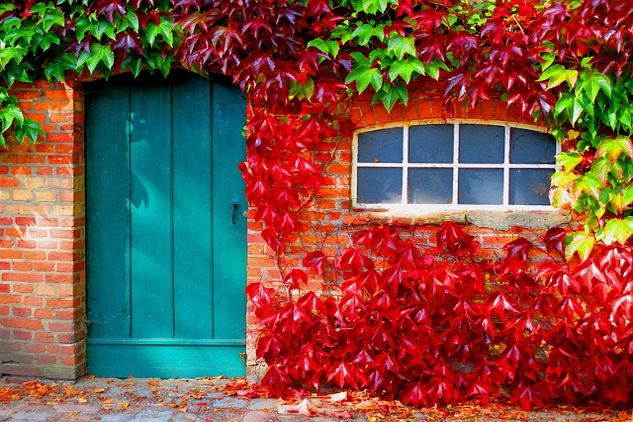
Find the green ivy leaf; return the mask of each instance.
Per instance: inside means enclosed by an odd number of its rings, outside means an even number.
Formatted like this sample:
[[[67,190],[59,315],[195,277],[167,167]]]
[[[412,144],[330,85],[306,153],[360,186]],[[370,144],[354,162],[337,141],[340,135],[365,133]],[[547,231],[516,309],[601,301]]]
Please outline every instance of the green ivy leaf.
[[[389,72],[389,76],[393,82],[400,76],[407,84],[411,81],[413,73],[416,73],[421,75],[425,75],[425,68],[423,63],[416,57],[408,57],[407,59],[401,60],[397,60],[391,64]]]
[[[569,152],[563,152],[557,155],[556,154],[557,164],[563,167],[566,172],[571,172],[577,165],[581,163],[583,159],[581,155],[576,151]]]
[[[100,62],[103,62],[107,69],[111,69],[114,63],[115,58],[110,46],[97,44],[96,43],[91,45],[91,53],[87,60],[87,65],[90,73],[93,73]]]
[[[554,186],[559,186],[567,190],[572,184],[578,180],[581,176],[572,172],[568,172],[558,171],[553,174],[551,178],[551,184]]]
[[[595,238],[590,233],[584,232],[575,232],[570,235],[566,240],[565,256],[567,260],[571,260],[573,258],[574,254],[578,254],[581,260],[586,260],[592,252],[595,242]]]
[[[0,49],[0,69],[4,69],[10,61],[18,55],[18,52],[16,48],[2,48],[4,49]]]
[[[362,0],[361,4],[362,6],[362,11],[369,14],[374,14],[378,12],[384,13],[389,3],[394,1],[392,0]]]
[[[376,48],[371,51],[369,55],[369,62],[373,63],[378,59],[381,63],[381,68],[383,69],[390,66],[394,61],[392,57],[388,57],[385,49]],[[363,59],[364,61],[364,56]]]
[[[596,153],[597,156],[607,155],[613,164],[624,151],[629,158],[633,158],[633,145],[628,137],[622,135],[615,137],[605,137],[598,145]]]
[[[381,101],[389,113],[398,101],[404,104],[408,104],[408,91],[405,84],[400,83],[394,86],[385,84],[381,90],[377,91],[373,98],[372,102],[375,103]]]
[[[330,40],[325,40],[318,38],[312,40],[308,42],[307,47],[314,47],[326,54],[330,54],[334,58],[337,56],[340,49],[339,42]]]
[[[568,112],[571,118],[571,122],[572,126],[578,121],[582,113],[583,109],[581,102],[576,98],[574,98],[571,105],[571,113],[569,113],[569,109],[568,108]]]
[[[40,23],[44,31],[48,32],[55,25],[63,26],[65,23],[64,15],[59,9],[55,8],[50,8],[52,9],[47,10],[45,14]]]
[[[628,217],[624,220],[616,219],[610,219],[598,237],[598,240],[602,240],[606,244],[611,244],[617,241],[621,244],[624,244],[633,233],[633,217]]]
[[[600,198],[601,191],[604,187],[603,183],[598,179],[597,175],[591,173],[587,173],[583,176],[579,177],[576,184],[577,188],[582,192],[587,193],[591,195],[597,200],[601,199]]]
[[[173,46],[173,19],[168,18],[162,15],[161,17],[159,25],[155,25],[152,21],[148,22],[146,29],[147,39],[150,45],[154,45],[157,36],[161,35],[164,41],[171,47]]]
[[[606,186],[608,182],[608,175],[611,169],[611,164],[607,157],[601,156],[592,163],[591,168],[591,174],[595,175],[602,185]]]
[[[625,190],[623,196],[623,206],[627,206],[633,203],[633,185],[629,185]]]
[[[65,81],[65,73],[70,70],[76,70],[77,59],[71,54],[67,53],[54,60],[50,62],[45,66],[44,71],[46,77],[50,82],[54,78],[60,81]],[[86,59],[89,55],[86,51]]]
[[[551,66],[547,68],[539,78],[538,81],[543,81],[548,80],[548,90],[559,85],[564,82],[568,83],[570,87],[574,87],[578,78],[578,71],[571,69],[566,69],[563,65],[557,64]]]
[[[143,69],[144,63],[143,59],[129,55],[123,62],[121,66],[123,70],[129,69],[134,77],[138,77]]]
[[[33,37],[32,42],[35,46],[43,51],[47,51],[52,44],[59,44],[60,40],[58,35],[54,32],[42,32],[41,28],[37,28]]]
[[[18,64],[14,62],[9,63],[5,69],[5,80],[10,88],[16,80],[22,82],[29,83],[33,83],[33,79],[28,73],[34,70],[33,66],[27,62],[22,62]]]
[[[351,33],[352,38],[357,38],[359,44],[364,45],[368,45],[372,36],[376,36],[380,41],[384,41],[384,25],[380,24],[375,26],[368,24],[363,24],[355,29],[352,34]]]
[[[298,82],[291,82],[290,87],[289,98],[291,99],[295,98],[304,99],[309,99],[313,96],[315,88],[314,82],[312,78],[308,77],[305,84],[302,84]]]
[[[51,2],[47,2],[42,1],[38,2],[35,2],[31,8],[30,9],[30,13],[33,14],[39,15],[41,16],[45,14],[49,9],[54,8],[54,6]]]
[[[442,69],[446,71],[450,71],[450,70],[447,64],[435,58],[434,58],[428,66],[427,65],[426,73],[434,79],[437,80],[439,79],[439,73],[440,69]]]
[[[350,72],[345,81],[348,84],[356,80],[357,89],[359,93],[363,93],[370,84],[372,85],[375,91],[377,91],[381,88],[383,80],[382,79],[382,75],[379,69],[375,68],[371,69],[366,66],[361,66],[354,69]]]
[[[19,107],[13,104],[6,104],[0,111],[0,119],[2,122],[2,132],[7,131],[12,124],[16,121],[18,125],[23,125],[24,117]]]
[[[612,90],[612,85],[610,79],[605,75],[594,70],[591,75],[594,82],[600,87],[607,97],[611,98]]]
[[[106,20],[100,20],[92,23],[88,27],[88,31],[91,32],[94,37],[99,41],[104,33],[111,39],[116,40],[115,28],[111,23]]]
[[[412,37],[403,37],[394,32],[393,31],[390,35],[387,45],[388,47],[387,49],[388,53],[393,54],[400,60],[402,60],[406,54],[407,55],[417,56],[415,45],[415,39]]]
[[[15,137],[21,142],[27,139],[33,142],[37,142],[38,135],[43,135],[44,133],[40,124],[30,118],[25,118],[22,125],[16,125],[14,133]]]
[[[82,15],[76,19],[75,24],[75,28],[77,40],[80,42],[84,39],[85,33],[91,31],[93,25],[89,18],[84,15]]]
[[[138,17],[136,13],[128,12],[125,16],[120,22],[117,27],[118,31],[116,32],[122,32],[129,28],[131,28],[138,33],[140,27],[140,23]]]
[[[562,113],[565,112],[573,106],[574,96],[570,93],[565,93],[558,99],[554,108],[554,116],[558,116]]]

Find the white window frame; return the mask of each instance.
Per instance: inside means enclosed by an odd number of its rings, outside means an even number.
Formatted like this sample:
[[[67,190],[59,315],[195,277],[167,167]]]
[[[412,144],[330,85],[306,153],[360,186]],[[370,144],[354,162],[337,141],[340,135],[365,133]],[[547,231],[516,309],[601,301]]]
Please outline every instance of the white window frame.
[[[547,134],[547,129],[541,127],[511,122],[463,119],[433,119],[421,121],[412,121],[367,127],[356,131],[353,138],[352,155],[352,173],[351,184],[353,208],[390,210],[408,212],[416,212],[450,210],[537,211],[553,211],[557,209],[550,205],[515,205],[509,204],[510,179],[510,170],[515,169],[551,169],[557,172],[558,168],[555,164],[516,164],[510,163],[510,132],[512,128],[524,129]],[[494,164],[479,164],[459,163],[459,128],[461,124],[472,124],[486,126],[500,126],[505,128],[505,146],[504,163]],[[453,163],[408,163],[408,153],[409,127],[432,124],[452,124],[454,130],[453,139]],[[453,170],[453,195],[451,204],[408,204],[408,173],[410,168],[447,168]],[[489,205],[458,204],[459,169],[503,169],[503,204]],[[362,203],[358,201],[358,187],[357,170],[359,168],[395,168],[402,169],[402,197],[400,203]],[[359,147],[358,142],[358,134],[379,130],[402,127],[403,135],[403,161],[399,163],[359,163],[358,158]],[[560,143],[556,141],[556,154],[560,153]]]

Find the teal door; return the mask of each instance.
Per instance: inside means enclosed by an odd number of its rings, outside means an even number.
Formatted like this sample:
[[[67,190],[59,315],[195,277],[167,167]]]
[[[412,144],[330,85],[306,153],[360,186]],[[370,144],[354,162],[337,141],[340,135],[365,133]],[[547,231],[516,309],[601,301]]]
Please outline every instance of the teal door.
[[[237,88],[180,72],[168,79],[148,77],[135,80],[125,77],[86,85],[86,120],[87,306],[88,330],[87,352],[88,372],[94,375],[116,377],[194,377],[219,375],[238,376],[246,373],[243,360],[245,328],[246,229],[244,187],[237,165],[245,156],[242,133],[245,122],[245,102]]]

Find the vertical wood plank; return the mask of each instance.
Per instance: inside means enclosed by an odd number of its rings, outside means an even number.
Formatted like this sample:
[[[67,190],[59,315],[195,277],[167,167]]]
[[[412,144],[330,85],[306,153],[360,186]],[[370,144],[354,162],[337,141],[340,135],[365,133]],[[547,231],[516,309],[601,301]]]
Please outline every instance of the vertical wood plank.
[[[211,199],[212,181],[211,146],[211,87],[208,79],[188,77],[174,80],[173,134],[174,165],[174,286],[175,332],[176,338],[189,338],[206,339],[213,338],[212,289],[212,270],[213,260],[211,224],[213,212]]]
[[[213,167],[214,171],[213,188],[213,201],[214,207],[213,234],[214,264],[213,268],[214,294],[213,306],[215,317],[215,338],[243,338],[245,334],[245,323],[246,307],[244,290],[246,277],[246,219],[241,215],[246,209],[244,194],[245,186],[237,167],[245,158],[245,142],[242,134],[245,123],[245,102],[237,87],[215,83],[213,87]],[[238,201],[239,205],[235,212],[235,224],[233,224],[233,209],[231,202]]]
[[[129,162],[128,135],[130,116],[129,87],[121,84],[111,85],[96,86],[86,92],[87,115],[86,150],[87,166],[86,170],[87,234],[87,299],[89,336],[93,338],[124,338],[130,335],[130,241],[129,204],[130,181],[128,175]]]
[[[171,110],[172,90],[150,80],[145,83],[140,83],[132,88],[131,173],[131,227],[132,249],[131,254],[132,276],[132,338],[173,338],[172,233],[172,197]]]

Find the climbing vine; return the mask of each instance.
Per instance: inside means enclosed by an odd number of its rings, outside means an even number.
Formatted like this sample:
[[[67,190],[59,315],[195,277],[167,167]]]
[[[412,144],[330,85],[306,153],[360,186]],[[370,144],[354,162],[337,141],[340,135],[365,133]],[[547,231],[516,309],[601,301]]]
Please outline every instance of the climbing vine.
[[[555,206],[573,209],[581,218],[582,228],[566,236],[566,260],[627,256],[624,248],[633,234],[633,178],[632,109],[633,1],[585,0],[542,1],[494,0],[471,2],[464,0],[84,0],[14,1],[0,3],[0,141],[36,141],[42,128],[23,114],[10,90],[16,82],[31,83],[39,77],[57,81],[106,77],[125,71],[137,76],[144,70],[168,73],[174,67],[184,67],[205,76],[216,73],[228,75],[249,95],[250,103],[246,160],[242,167],[248,200],[257,207],[255,218],[263,222],[262,236],[279,257],[296,233],[304,230],[298,215],[323,185],[322,169],[307,152],[325,138],[350,137],[355,127],[345,118],[346,108],[358,93],[369,92],[390,111],[397,102],[406,103],[416,82],[428,78],[437,79],[448,117],[461,107],[474,107],[483,99],[504,101],[528,119],[544,121],[564,147],[558,158],[560,169],[552,178],[551,200]],[[370,294],[377,294],[375,264],[358,250],[350,248],[337,258],[338,269],[357,284],[373,283]],[[396,372],[387,387],[368,374],[363,378],[348,377],[345,356],[325,378],[342,386],[361,387],[373,382],[374,392],[395,394],[402,382]],[[279,369],[280,340],[275,335],[275,324],[269,326],[268,346],[261,346],[259,355],[272,365],[267,379],[272,388],[300,379]],[[556,396],[552,390],[533,390],[529,383],[521,385],[519,402],[542,404],[545,396],[575,398],[592,395],[573,380],[568,389]],[[395,259],[391,245],[401,245],[389,235],[359,242],[382,263]],[[531,294],[531,284],[518,286],[511,311],[521,312]],[[382,275],[394,295],[401,293],[398,286],[407,277],[385,268]],[[410,402],[427,405],[425,389],[410,385],[403,387]],[[328,259],[318,250],[307,255],[304,265],[319,272]],[[292,315],[278,314],[268,317],[310,319],[313,311],[296,302]],[[456,389],[449,397],[441,383],[430,397],[447,402],[466,397]],[[531,355],[508,357],[512,370],[520,364],[537,374]],[[507,384],[490,380],[474,386],[478,395],[486,395]],[[299,268],[284,278],[296,290],[309,275]],[[266,305],[265,287],[258,283],[248,288],[252,300]],[[311,373],[312,363],[306,361],[304,382],[316,385],[324,378]],[[410,252],[411,265],[429,266],[427,254]],[[630,332],[631,306],[617,305],[629,322],[617,322]],[[620,356],[630,363],[631,347],[622,346],[630,334],[623,334]],[[579,307],[564,289],[560,297],[580,316]],[[501,282],[523,283],[527,268],[521,267],[516,276]],[[469,270],[476,274],[492,274],[489,265],[481,269],[474,264]],[[615,403],[629,400],[623,395],[598,397]],[[402,356],[385,356],[380,362],[386,368]],[[428,363],[424,370],[448,371],[447,366]],[[493,315],[503,323],[505,312],[494,305]],[[440,294],[413,290],[398,299],[411,295]],[[379,308],[391,312],[386,294]],[[371,355],[364,356],[361,364],[369,368]],[[335,324],[322,329],[340,331],[342,326]],[[626,287],[619,299],[632,296]],[[453,248],[458,239],[440,246]],[[450,357],[466,351],[446,351]],[[305,300],[319,307],[311,295]],[[330,337],[331,332],[311,333]]]

